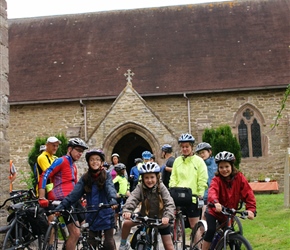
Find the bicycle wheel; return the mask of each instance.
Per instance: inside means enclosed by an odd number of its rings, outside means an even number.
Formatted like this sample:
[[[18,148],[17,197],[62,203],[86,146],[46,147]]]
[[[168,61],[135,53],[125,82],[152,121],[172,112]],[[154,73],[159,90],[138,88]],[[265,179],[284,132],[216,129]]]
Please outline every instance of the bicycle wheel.
[[[118,228],[118,231],[121,232],[122,230],[123,219],[122,214],[119,213],[118,216],[118,226],[117,224]]]
[[[243,235],[243,229],[242,224],[240,220],[237,216],[234,216],[233,223],[232,222],[233,229],[234,231],[239,233],[239,234]]]
[[[153,250],[159,250],[159,236],[158,231],[156,231],[153,227],[152,232],[153,246]]]
[[[136,248],[134,249],[139,250],[146,250],[147,249],[146,244],[142,243],[144,242],[140,243],[137,242]]]
[[[173,239],[174,249],[177,250],[185,250],[185,228],[184,219],[182,213],[178,213],[176,216],[176,218],[173,227]]]
[[[202,220],[200,220],[195,226],[191,233],[190,242],[190,249],[193,250],[197,250],[202,248],[202,247],[204,236],[207,230],[207,226],[206,221]]]
[[[26,247],[30,247],[28,246],[33,245],[34,241],[37,239],[32,233],[29,229],[29,225],[26,225],[23,221],[15,219],[10,223],[11,228],[8,230],[6,234],[2,245],[2,249],[5,250],[20,249],[20,245],[23,249]],[[16,229],[17,228],[18,228],[17,232],[16,234]],[[18,238],[16,240],[16,235],[17,235]],[[17,223],[17,227],[16,226]]]
[[[230,234],[229,233],[228,238],[226,241],[226,248],[224,248],[224,237],[221,238],[217,245],[215,249],[218,250],[224,250],[228,249],[233,250],[252,250],[252,248],[250,244],[242,235],[238,234]]]
[[[52,222],[49,226],[45,235],[44,241],[43,243],[43,247],[42,249],[44,250],[57,249],[58,241],[58,228],[57,224]]]

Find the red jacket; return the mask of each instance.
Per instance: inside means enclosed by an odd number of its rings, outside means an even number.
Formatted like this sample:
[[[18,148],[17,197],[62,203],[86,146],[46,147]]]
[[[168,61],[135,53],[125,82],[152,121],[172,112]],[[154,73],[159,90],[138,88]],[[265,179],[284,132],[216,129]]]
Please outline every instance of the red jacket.
[[[256,213],[256,200],[253,191],[248,183],[248,182],[242,173],[238,172],[231,180],[226,180],[220,176],[215,176],[212,180],[209,188],[208,195],[208,203],[219,203],[225,207],[237,209],[239,204],[240,200],[246,203],[246,209]],[[216,213],[214,207],[208,207],[208,212],[219,220],[223,220],[225,217],[220,213]]]

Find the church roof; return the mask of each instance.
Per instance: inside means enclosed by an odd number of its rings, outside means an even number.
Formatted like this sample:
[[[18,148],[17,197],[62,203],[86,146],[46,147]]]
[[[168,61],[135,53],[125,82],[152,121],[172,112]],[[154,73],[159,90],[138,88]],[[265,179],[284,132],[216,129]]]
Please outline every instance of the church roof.
[[[126,85],[125,74],[129,68],[135,73],[132,81],[134,89],[142,96],[165,95],[188,93],[199,93],[279,88],[285,88],[290,82],[290,62],[289,58],[290,40],[289,0],[252,0],[153,8],[118,11],[113,11],[9,20],[9,63],[10,103],[25,103],[87,99],[116,98]]]

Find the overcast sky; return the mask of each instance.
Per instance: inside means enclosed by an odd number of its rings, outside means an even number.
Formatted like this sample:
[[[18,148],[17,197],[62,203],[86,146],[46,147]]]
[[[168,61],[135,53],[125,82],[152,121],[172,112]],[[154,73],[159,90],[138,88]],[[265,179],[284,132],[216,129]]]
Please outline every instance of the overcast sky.
[[[9,19],[16,18],[44,16],[79,13],[92,12],[104,11],[113,10],[130,9],[151,7],[155,7],[177,5],[192,4],[210,2],[221,2],[226,0],[7,0],[7,11]]]

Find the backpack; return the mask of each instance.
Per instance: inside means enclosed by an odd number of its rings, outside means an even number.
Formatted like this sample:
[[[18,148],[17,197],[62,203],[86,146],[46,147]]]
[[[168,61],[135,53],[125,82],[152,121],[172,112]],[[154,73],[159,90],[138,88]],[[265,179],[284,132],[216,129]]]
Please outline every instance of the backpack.
[[[37,197],[38,195],[38,188],[39,178],[43,171],[42,169],[37,162],[38,161],[36,161],[33,166],[33,171],[34,187],[34,192],[35,190]],[[51,166],[51,161],[47,155],[46,156],[48,161]]]

